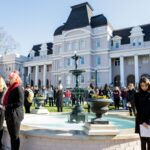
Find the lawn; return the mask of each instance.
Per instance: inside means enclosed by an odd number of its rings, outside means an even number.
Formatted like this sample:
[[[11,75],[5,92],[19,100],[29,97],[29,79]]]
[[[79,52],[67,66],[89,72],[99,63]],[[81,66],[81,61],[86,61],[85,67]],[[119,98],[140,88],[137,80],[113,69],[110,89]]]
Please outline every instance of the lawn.
[[[47,109],[48,109],[49,112],[57,112],[57,107],[56,106],[50,107],[47,103],[44,107]],[[72,108],[74,108],[70,105],[71,106],[64,106],[63,108],[63,112],[72,112]],[[83,104],[85,105],[82,104],[83,110],[84,108],[84,112],[88,112],[88,109],[86,108],[88,108],[87,104]],[[109,110],[115,109],[114,108],[114,106],[109,106]],[[32,105],[31,110],[35,108],[34,105]]]

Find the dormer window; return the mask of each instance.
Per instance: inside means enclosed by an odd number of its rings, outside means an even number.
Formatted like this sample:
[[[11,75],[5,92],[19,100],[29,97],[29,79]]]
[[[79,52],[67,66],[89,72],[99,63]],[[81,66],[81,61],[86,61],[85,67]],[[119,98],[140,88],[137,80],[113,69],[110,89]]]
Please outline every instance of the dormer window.
[[[133,42],[133,46],[136,46],[136,44],[137,43]]]
[[[30,55],[30,56],[32,59],[35,55],[35,51],[33,50],[31,50]]]
[[[134,26],[130,32],[132,34],[129,36],[131,45],[134,46],[141,46],[143,43],[143,36],[144,38],[143,29],[139,26],[135,27]]]
[[[47,44],[45,43],[46,44],[42,44],[40,52],[40,56],[48,55],[47,54]]]
[[[119,43],[117,41],[115,44],[115,48],[119,48]]]
[[[117,36],[115,36],[112,38],[113,42],[113,47],[115,48],[119,48],[121,44],[121,40],[122,38],[121,37],[116,35]]]

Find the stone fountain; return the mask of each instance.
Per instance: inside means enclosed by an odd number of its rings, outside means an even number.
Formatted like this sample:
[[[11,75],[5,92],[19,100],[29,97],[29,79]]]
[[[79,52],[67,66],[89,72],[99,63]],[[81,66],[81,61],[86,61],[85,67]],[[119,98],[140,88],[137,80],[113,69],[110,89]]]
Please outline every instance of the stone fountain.
[[[76,54],[76,50],[75,53],[75,54],[76,55],[72,56],[72,60],[73,58],[75,62],[75,68],[74,70],[70,70],[71,73],[75,76],[76,80],[75,88],[72,91],[73,95],[74,94],[76,101],[76,103],[72,110],[71,114],[70,112],[69,122],[74,123],[72,122],[79,123],[80,121],[85,122],[86,118],[87,118],[85,114],[83,112],[83,107],[79,104],[79,100],[80,96],[82,96],[84,92],[85,91],[81,88],[79,88],[78,77],[84,72],[86,71],[79,69],[78,70],[77,62],[81,57]]]

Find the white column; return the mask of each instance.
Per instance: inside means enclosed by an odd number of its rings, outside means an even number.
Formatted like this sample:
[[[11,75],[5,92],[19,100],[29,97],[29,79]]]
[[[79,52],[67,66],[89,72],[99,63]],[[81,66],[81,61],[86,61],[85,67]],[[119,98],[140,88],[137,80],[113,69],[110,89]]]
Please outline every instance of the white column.
[[[31,66],[28,66],[28,77],[31,73]]]
[[[43,68],[43,86],[46,86],[46,65],[44,63]]]
[[[135,75],[135,85],[137,85],[139,81],[139,69],[138,65],[139,67],[138,60],[138,55],[135,55],[134,57],[134,61],[135,67],[134,65]]]
[[[31,75],[31,66],[28,66],[28,77],[27,75],[28,82],[30,85]]]
[[[122,55],[120,58],[120,79],[121,85],[123,88],[124,84],[124,57]]]
[[[39,67],[40,66],[36,65],[35,72],[35,85],[38,85],[38,75]]]
[[[109,58],[109,84],[113,83],[112,82],[112,60],[113,59]]]

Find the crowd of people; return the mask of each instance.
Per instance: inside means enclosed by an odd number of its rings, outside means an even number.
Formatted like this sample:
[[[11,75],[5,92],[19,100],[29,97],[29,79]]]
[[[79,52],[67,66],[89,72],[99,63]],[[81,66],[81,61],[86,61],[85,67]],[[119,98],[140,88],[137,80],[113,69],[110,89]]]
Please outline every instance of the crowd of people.
[[[31,107],[35,99],[39,96],[44,96],[44,101],[43,105],[47,104],[51,107],[56,106],[58,112],[63,112],[63,106],[67,106],[71,104],[73,106],[76,102],[76,98],[73,92],[69,89],[64,89],[60,81],[56,88],[52,86],[48,89],[44,86],[40,89],[36,86],[32,87],[28,84],[24,89],[22,86],[22,82],[18,71],[13,71],[9,76],[9,82],[5,83],[4,79],[0,75],[0,150],[2,149],[3,124],[5,119],[11,142],[11,150],[19,150],[20,144],[20,140],[19,135],[21,122],[24,117],[24,113],[23,106],[25,109],[25,113],[30,113]],[[142,77],[139,82],[139,86],[136,90],[133,83],[129,83],[127,87],[118,88],[117,86],[113,88],[109,87],[106,83],[103,88],[99,88],[95,87],[91,83],[84,91],[82,95],[78,99],[78,103],[83,103],[91,99],[93,94],[99,96],[104,96],[104,95],[108,98],[113,99],[113,104],[115,109],[117,110],[121,109],[128,110],[130,116],[134,115],[136,119],[135,133],[139,133],[141,142],[141,146],[142,150],[150,149],[150,137],[142,137],[140,130],[140,125],[143,125],[146,129],[150,128],[150,81],[147,77]],[[90,112],[90,105],[88,105],[88,112]]]

